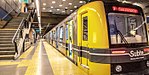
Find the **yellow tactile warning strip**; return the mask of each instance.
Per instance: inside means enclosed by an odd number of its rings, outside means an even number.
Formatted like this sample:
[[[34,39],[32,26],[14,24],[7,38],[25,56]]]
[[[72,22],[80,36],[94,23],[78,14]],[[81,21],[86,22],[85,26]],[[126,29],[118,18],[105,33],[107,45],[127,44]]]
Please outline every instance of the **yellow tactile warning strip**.
[[[38,68],[39,70],[39,58],[38,54],[39,56],[40,46],[42,45],[39,44],[36,49],[34,54],[31,60],[22,60],[20,64],[19,63],[18,67],[27,66],[27,69],[25,75],[38,75],[38,70],[39,72]]]
[[[12,65],[19,64],[21,63],[16,61],[10,60],[11,61],[7,60],[5,61],[0,61],[0,66],[5,65]],[[19,57],[21,58],[26,58],[29,53],[33,48],[35,46],[33,46],[30,48]]]
[[[44,44],[45,49],[48,55],[49,60],[51,64],[54,74],[55,75],[87,75],[87,73],[86,73],[79,68],[64,56],[60,53],[54,48],[47,43],[48,42],[43,42]]]
[[[35,46],[31,46],[26,52],[22,54],[19,58],[27,58],[27,57],[33,49],[34,47]]]

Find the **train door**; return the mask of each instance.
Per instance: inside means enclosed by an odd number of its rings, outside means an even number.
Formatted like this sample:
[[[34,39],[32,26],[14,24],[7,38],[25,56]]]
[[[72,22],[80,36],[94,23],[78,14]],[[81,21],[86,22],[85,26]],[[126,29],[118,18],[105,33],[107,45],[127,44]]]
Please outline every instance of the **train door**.
[[[89,13],[84,13],[81,17],[82,22],[81,23],[81,27],[82,29],[81,30],[82,34],[81,32],[82,36],[82,40],[81,43],[82,41],[81,45],[82,43],[82,47],[81,50],[82,48],[81,57],[81,66],[85,67],[83,68],[89,69],[88,64],[88,15],[87,14]]]
[[[56,48],[58,48],[58,33],[59,31],[57,26],[56,31]]]
[[[73,53],[72,49],[73,39],[73,20],[71,20],[70,22],[69,20],[68,33],[68,49],[69,53],[68,53],[70,58],[73,59]]]

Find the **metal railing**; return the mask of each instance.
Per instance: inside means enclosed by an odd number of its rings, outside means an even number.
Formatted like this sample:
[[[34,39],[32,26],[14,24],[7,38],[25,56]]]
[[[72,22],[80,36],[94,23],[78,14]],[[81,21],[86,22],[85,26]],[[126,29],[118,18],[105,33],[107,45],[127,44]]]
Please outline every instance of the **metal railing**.
[[[15,46],[15,50],[16,54],[15,59],[16,57],[17,59],[18,55],[19,57],[23,49],[23,53],[24,51],[24,45],[27,33],[28,35],[31,28],[32,23],[30,19],[32,19],[33,18],[31,14],[32,13],[36,13],[31,11],[28,15],[26,19],[24,17],[22,20],[17,30],[16,31],[16,32],[13,37],[12,40],[12,42]]]
[[[13,37],[12,42],[13,44],[14,42],[18,32],[20,31],[22,26],[24,25],[25,19],[23,18],[16,32]]]
[[[22,30],[25,23],[25,19],[23,18],[17,30],[12,39],[12,42],[15,46],[15,51],[18,55],[19,54],[18,50],[18,46],[17,48],[19,40],[20,38],[24,38],[22,36]]]

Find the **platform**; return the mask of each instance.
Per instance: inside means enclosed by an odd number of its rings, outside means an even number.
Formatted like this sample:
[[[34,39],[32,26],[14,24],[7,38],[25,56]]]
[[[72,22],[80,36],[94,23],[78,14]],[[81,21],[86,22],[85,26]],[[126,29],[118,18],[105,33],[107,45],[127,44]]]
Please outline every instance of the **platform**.
[[[86,73],[79,68],[64,56],[46,42],[44,40],[40,40],[35,46],[32,46],[17,59],[19,60],[2,61],[0,61],[0,75],[87,75]]]

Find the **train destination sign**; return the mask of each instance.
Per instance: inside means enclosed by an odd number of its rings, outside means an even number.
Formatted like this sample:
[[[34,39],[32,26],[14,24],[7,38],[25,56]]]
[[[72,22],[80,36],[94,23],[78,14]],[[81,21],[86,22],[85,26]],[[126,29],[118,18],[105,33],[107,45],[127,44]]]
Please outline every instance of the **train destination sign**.
[[[140,12],[138,10],[134,8],[124,7],[112,6],[112,10],[115,11],[124,12],[131,13],[135,13],[136,14]]]

